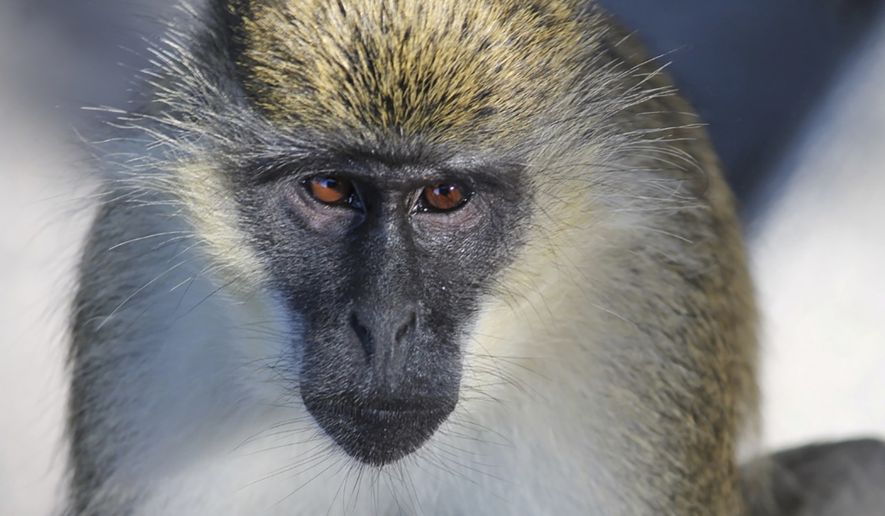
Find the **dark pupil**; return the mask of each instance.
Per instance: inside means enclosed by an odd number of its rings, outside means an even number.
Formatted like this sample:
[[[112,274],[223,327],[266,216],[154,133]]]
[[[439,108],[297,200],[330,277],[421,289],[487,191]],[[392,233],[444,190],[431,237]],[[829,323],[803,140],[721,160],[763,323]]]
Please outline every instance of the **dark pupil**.
[[[434,192],[434,196],[447,197],[453,195],[454,187],[450,185],[443,185],[437,187]]]
[[[324,188],[336,190],[340,190],[341,186],[337,180],[333,178],[320,178],[319,181],[321,187]]]

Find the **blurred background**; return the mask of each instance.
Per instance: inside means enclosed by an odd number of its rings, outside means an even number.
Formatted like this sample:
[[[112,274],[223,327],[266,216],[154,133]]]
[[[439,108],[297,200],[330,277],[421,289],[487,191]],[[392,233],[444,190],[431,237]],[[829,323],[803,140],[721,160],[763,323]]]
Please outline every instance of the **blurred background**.
[[[764,447],[777,448],[811,441],[865,435],[885,437],[885,198],[885,14],[880,0],[602,0],[626,25],[636,30],[663,62],[667,61],[679,87],[704,117],[741,203],[763,315]],[[81,106],[123,106],[130,95],[132,74],[146,64],[145,42],[161,37],[160,18],[173,13],[171,0],[0,0],[0,515],[46,515],[58,500],[64,454],[60,443],[64,396],[64,304],[70,291],[77,250],[89,219],[93,183],[84,167],[76,129],[94,123],[97,116]]]

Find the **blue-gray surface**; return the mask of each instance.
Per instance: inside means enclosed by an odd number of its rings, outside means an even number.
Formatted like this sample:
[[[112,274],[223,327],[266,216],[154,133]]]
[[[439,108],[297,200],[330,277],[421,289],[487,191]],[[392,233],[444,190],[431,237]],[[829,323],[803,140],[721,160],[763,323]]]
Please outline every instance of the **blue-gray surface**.
[[[715,144],[725,164],[731,183],[742,199],[747,200],[763,177],[772,159],[777,158],[835,75],[840,64],[851,51],[883,2],[879,0],[600,0],[625,23],[638,32],[655,55],[668,54],[665,58],[672,61],[671,71],[683,92],[695,105],[708,125]]]

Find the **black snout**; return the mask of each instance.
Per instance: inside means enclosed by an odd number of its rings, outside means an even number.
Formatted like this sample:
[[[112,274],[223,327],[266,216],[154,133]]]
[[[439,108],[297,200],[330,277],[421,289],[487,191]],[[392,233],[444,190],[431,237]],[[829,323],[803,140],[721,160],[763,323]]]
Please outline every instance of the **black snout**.
[[[308,340],[301,380],[301,394],[307,408],[322,428],[351,456],[369,464],[380,465],[394,461],[418,449],[449,415],[457,403],[461,369],[459,348],[450,335],[437,333],[425,320],[418,305],[404,303],[392,308],[366,303],[351,310],[336,326]]]
[[[426,400],[387,400],[383,403],[373,400],[359,400],[346,395],[332,398],[305,398],[305,405],[318,423],[336,442],[349,455],[365,463],[380,466],[396,461],[420,448],[433,434],[454,408],[457,398]]]
[[[403,381],[410,357],[414,355],[414,348],[419,345],[420,336],[416,335],[418,320],[416,308],[409,306],[366,313],[355,310],[350,315],[350,325],[354,338],[360,345],[375,381],[379,388],[395,391]]]
[[[404,309],[394,310],[382,317],[375,317],[358,314],[356,310],[352,312],[350,318],[350,325],[362,347],[368,360],[373,360],[377,344],[376,336],[380,338],[380,342],[394,346],[408,345],[407,340],[411,337],[417,323],[417,315],[415,309],[410,306]]]

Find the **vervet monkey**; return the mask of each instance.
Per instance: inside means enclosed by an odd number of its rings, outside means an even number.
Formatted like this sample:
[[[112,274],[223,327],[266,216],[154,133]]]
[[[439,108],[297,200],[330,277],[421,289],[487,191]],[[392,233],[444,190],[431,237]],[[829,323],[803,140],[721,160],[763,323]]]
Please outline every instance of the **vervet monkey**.
[[[592,3],[575,0],[214,0],[204,9],[188,9],[153,53],[144,102],[118,114],[113,137],[98,146],[107,173],[102,202],[83,256],[72,324],[70,425],[72,473],[69,513],[75,515],[668,515],[739,515],[749,510],[739,480],[737,446],[752,436],[757,411],[755,309],[732,199],[701,124],[653,60]]]

